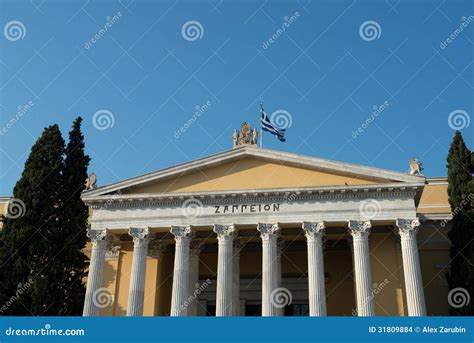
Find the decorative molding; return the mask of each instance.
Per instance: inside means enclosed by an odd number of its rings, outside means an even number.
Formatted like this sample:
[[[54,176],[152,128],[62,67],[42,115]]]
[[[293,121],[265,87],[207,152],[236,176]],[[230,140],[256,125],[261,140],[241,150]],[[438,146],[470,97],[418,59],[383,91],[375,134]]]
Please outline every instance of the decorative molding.
[[[97,230],[93,230],[89,228],[87,231],[87,236],[91,241],[94,244],[98,242],[99,241],[103,241],[106,239],[107,235],[107,230],[105,229]]]
[[[396,227],[398,228],[398,232],[401,238],[406,238],[410,235],[415,235],[417,232],[420,225],[420,222],[418,218],[414,219],[396,219]]]
[[[349,231],[353,238],[353,239],[360,238],[364,235],[369,235],[372,224],[370,220],[368,221],[362,221],[348,220],[348,225]]]
[[[170,233],[173,234],[176,242],[181,242],[185,240],[191,240],[190,233],[191,235],[191,227],[189,226],[171,226]]]
[[[190,255],[193,256],[199,256],[199,255],[203,249],[204,245],[204,241],[202,240],[197,240],[199,241],[193,240],[192,240],[190,244]]]
[[[118,260],[120,255],[121,248],[121,244],[116,242],[111,242],[111,243],[106,251],[105,258],[105,260],[109,261]]]
[[[324,221],[318,222],[306,222],[306,221],[302,223],[302,228],[308,241],[314,241],[316,238],[316,236],[323,236],[325,232],[326,225]]]
[[[280,232],[280,228],[278,224],[260,223],[257,224],[257,229],[260,233],[262,239],[267,238],[274,237],[278,237]]]
[[[133,239],[134,244],[137,245],[142,244],[144,240],[147,240],[149,236],[150,233],[149,228],[130,228],[128,233]]]
[[[235,229],[234,225],[221,225],[215,224],[213,230],[217,235],[218,237],[219,238],[227,236],[233,236],[235,231]]]
[[[165,251],[168,249],[168,246],[161,241],[162,240],[152,239],[149,244],[148,251],[148,256],[151,257],[160,259]]]
[[[402,197],[414,197],[422,190],[422,185],[418,184],[383,184],[381,185],[333,186],[287,189],[273,189],[230,191],[204,192],[145,194],[106,195],[87,198],[84,199],[85,203],[94,209],[102,209],[106,203],[106,209],[118,208],[151,207],[158,207],[181,206],[186,199],[196,198],[204,205],[231,204],[237,204],[241,203],[250,204],[266,202],[271,203],[287,203],[289,195],[299,193],[297,197],[298,201],[310,201],[334,199],[370,199],[375,198],[390,199]]]

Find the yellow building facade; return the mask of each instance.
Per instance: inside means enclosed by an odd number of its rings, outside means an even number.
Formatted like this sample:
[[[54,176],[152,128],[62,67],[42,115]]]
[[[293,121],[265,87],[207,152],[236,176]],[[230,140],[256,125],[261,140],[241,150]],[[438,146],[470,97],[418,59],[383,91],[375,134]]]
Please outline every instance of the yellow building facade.
[[[244,145],[222,153],[84,192],[83,200],[91,209],[89,238],[86,252],[91,258],[84,315],[137,315],[152,316],[185,315],[331,315],[345,316],[364,315],[449,315],[448,286],[446,280],[450,246],[448,238],[450,211],[446,178],[431,178],[275,151]],[[2,198],[2,210],[5,214],[9,198]]]

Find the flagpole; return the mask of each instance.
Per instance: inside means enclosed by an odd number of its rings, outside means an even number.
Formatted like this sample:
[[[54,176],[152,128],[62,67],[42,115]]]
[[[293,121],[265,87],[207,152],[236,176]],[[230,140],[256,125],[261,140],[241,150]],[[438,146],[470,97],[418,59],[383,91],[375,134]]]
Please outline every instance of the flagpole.
[[[263,146],[263,129],[262,124],[261,122],[260,137],[260,148],[264,147]],[[263,107],[263,98],[261,98],[261,105],[260,103],[261,112],[260,117],[262,117]]]

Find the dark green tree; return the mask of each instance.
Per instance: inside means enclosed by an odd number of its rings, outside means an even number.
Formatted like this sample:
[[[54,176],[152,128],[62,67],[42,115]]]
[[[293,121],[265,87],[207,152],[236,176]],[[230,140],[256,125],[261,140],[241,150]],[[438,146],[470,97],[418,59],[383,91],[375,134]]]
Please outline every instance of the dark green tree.
[[[472,208],[473,193],[472,195],[473,185],[472,175],[473,169],[472,154],[466,146],[460,131],[456,131],[456,133],[451,144],[447,160],[448,174],[448,194],[453,217],[452,221],[452,227],[449,233],[449,237],[451,241],[451,250],[450,271],[448,274],[448,282],[450,290],[457,288],[462,288],[469,294],[466,296],[474,297],[474,212]],[[465,306],[459,307],[451,307],[451,315],[474,315],[474,302],[472,299],[471,302]]]
[[[58,272],[52,264],[55,256],[62,247],[61,241],[57,240],[58,223],[61,216],[61,204],[64,163],[63,159],[64,147],[64,141],[57,125],[52,125],[44,130],[41,136],[33,146],[20,179],[16,184],[13,191],[13,199],[10,204],[2,232],[2,239],[3,245],[0,249],[0,303],[4,305],[0,309],[2,314],[21,315],[42,315],[53,314],[58,309],[54,307],[57,300],[57,294],[55,274]]]
[[[84,281],[87,258],[83,252],[87,239],[86,235],[88,215],[88,207],[81,201],[81,194],[85,187],[84,183],[87,177],[87,170],[90,160],[89,156],[85,155],[85,148],[84,137],[81,131],[82,118],[78,117],[73,124],[72,129],[69,133],[69,140],[66,150],[64,178],[64,192],[62,227],[62,234],[65,240],[64,245],[63,255],[61,260],[64,264],[64,270],[62,283],[64,300],[64,306],[60,314],[63,315],[81,315],[85,293],[85,288]]]

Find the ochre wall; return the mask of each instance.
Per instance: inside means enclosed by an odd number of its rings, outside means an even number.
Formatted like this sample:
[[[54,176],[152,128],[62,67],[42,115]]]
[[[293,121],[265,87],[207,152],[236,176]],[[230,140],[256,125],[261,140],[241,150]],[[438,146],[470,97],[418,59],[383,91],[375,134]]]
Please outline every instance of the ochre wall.
[[[397,241],[392,233],[378,233],[375,227],[371,234],[369,243],[371,258],[372,278],[376,311],[376,315],[407,315],[401,253]],[[441,229],[434,236],[432,231],[425,228],[420,231],[418,239],[420,247],[420,255],[427,306],[428,315],[448,315],[447,294],[448,290],[445,279],[445,269],[440,268],[449,262],[449,251],[446,247],[446,236]],[[355,315],[356,304],[351,251],[349,247],[343,249],[324,249],[325,270],[327,274],[326,288],[328,315]],[[174,252],[166,252],[160,260],[148,256],[144,308],[144,316],[169,315],[170,308]],[[100,311],[100,315],[126,315],[133,246],[132,242],[125,242],[118,260],[106,261],[104,269],[103,287],[106,287],[114,298],[114,304]],[[304,251],[285,251],[282,257],[282,277],[300,277],[307,272],[307,255]],[[261,274],[261,252],[241,253],[240,266],[242,277],[257,276]],[[202,253],[200,257],[200,278],[215,278],[217,271],[217,253]]]
[[[445,213],[449,214],[451,211],[448,199],[447,186],[448,188],[447,182],[440,184],[429,184],[425,185],[422,195],[419,202],[417,212],[420,213],[427,213],[431,214],[436,213]]]
[[[343,185],[346,183],[349,185],[372,184],[375,182],[367,179],[342,176],[296,167],[272,163],[252,158],[247,158],[236,161],[209,168],[206,168],[205,172],[195,172],[184,175],[177,178],[166,180],[145,186],[133,189],[133,193],[187,192],[227,190],[260,189],[271,188],[301,187],[335,185]]]

